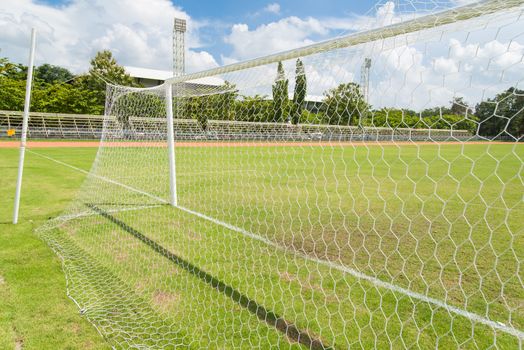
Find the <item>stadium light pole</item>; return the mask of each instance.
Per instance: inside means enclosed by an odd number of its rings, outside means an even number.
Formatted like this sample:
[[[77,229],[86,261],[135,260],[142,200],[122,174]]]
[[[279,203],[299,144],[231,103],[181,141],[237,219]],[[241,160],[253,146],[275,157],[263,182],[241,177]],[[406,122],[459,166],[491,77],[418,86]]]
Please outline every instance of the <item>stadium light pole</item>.
[[[176,174],[175,152],[174,145],[174,133],[173,110],[173,101],[172,86],[170,83],[166,83],[166,106],[167,128],[167,133],[169,165],[170,194],[170,204],[173,206],[177,206]]]
[[[168,140],[168,150],[170,178],[170,204],[175,207],[178,205],[176,183],[176,167],[174,141],[173,102],[173,85],[168,82],[166,84],[166,109]],[[173,35],[173,76],[182,76],[185,72],[185,43],[186,21],[182,19],[176,18],[174,20]],[[176,105],[177,113],[179,113],[180,105],[180,100],[178,100]]]
[[[28,124],[31,94],[34,61],[36,41],[36,29],[33,27],[31,34],[31,44],[27,77],[26,84],[26,89],[24,107],[23,120],[21,136],[20,151],[16,189],[13,217],[13,224],[17,224],[18,220],[20,200],[22,181],[27,135]]]

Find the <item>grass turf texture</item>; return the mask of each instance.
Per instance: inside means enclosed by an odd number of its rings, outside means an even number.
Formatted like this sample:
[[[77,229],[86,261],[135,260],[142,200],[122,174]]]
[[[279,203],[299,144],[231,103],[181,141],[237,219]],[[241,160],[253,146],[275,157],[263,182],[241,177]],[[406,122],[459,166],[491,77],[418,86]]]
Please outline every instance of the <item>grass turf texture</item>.
[[[348,266],[417,291],[430,286],[430,296],[441,298],[447,290],[450,304],[462,304],[468,295],[468,311],[485,314],[485,299],[490,303],[489,318],[504,322],[509,317],[498,297],[498,277],[504,281],[506,299],[515,310],[512,324],[521,330],[523,323],[514,259],[522,260],[522,236],[511,238],[504,223],[515,233],[522,224],[522,183],[519,179],[524,147],[509,145],[466,145],[381,147],[183,148],[177,149],[178,192],[181,205],[269,238],[290,249]],[[78,203],[78,211],[93,214],[93,206],[108,214],[83,217],[64,223],[60,230],[49,231],[44,235],[53,247],[69,257],[66,269],[72,281],[71,292],[90,319],[107,334],[113,344],[125,343],[123,328],[143,335],[131,340],[136,345],[160,346],[173,340],[188,347],[297,346],[236,301],[230,294],[223,293],[180,261],[188,262],[260,305],[283,317],[328,345],[339,347],[360,342],[366,347],[417,344],[433,348],[438,337],[440,346],[482,347],[493,343],[493,332],[484,326],[475,325],[473,340],[470,321],[413,301],[403,295],[379,289],[341,272],[280,251],[228,229],[166,205],[133,211],[110,212],[135,205],[160,204],[147,197],[98,180],[87,184]],[[100,156],[97,173],[160,197],[167,197],[166,149],[117,148],[105,150]],[[155,252],[132,232],[146,236],[178,258],[169,259]],[[502,335],[496,339],[500,348],[517,347],[513,337]],[[493,287],[476,293],[481,274],[484,283]],[[471,233],[463,220],[464,215],[476,227]],[[462,288],[456,288],[458,272],[463,272]],[[163,331],[143,331],[151,324]],[[58,159],[61,151],[51,154],[40,152]],[[497,228],[490,238],[488,227]]]
[[[524,147],[509,145],[470,145],[334,148],[177,148],[179,204],[269,238],[295,250],[352,267],[389,281],[394,270],[405,271],[392,279],[395,284],[417,290],[432,282],[429,296],[440,297],[448,289],[451,304],[464,302],[456,282],[457,271],[463,271],[462,287],[471,302],[467,310],[483,314],[485,298],[490,302],[489,318],[506,321],[508,314],[498,298],[497,275],[504,281],[506,298],[514,309],[513,325],[522,330],[523,317],[519,304],[518,282],[514,280],[515,258],[523,260],[522,236],[511,241],[503,222],[515,232],[522,227],[522,183],[519,179]],[[439,346],[473,347],[471,322],[459,316],[452,317],[441,309],[432,313],[430,304],[416,303],[401,294],[381,290],[340,272],[282,252],[210,222],[167,206],[110,213],[128,206],[160,203],[100,180],[84,188],[78,210],[94,214],[85,204],[95,205],[114,219],[100,215],[77,218],[43,235],[65,257],[71,292],[86,314],[117,346],[129,341],[119,327],[142,335],[131,340],[136,345],[162,346],[172,341],[190,347],[298,346],[292,341],[228,295],[183,263],[199,268],[244,296],[289,321],[325,343],[337,347],[361,342],[365,347],[415,344],[433,347],[439,337]],[[80,185],[83,175],[28,153],[21,222],[33,221],[32,225],[9,226],[12,199],[6,200],[7,211],[3,214],[0,259],[0,274],[5,281],[0,286],[0,348],[9,347],[22,340],[25,348],[96,348],[105,346],[95,330],[79,317],[76,308],[65,296],[59,260],[30,232],[48,217],[57,215]],[[116,148],[102,152],[97,173],[165,198],[167,191],[165,149]],[[85,170],[89,168],[95,149],[48,149],[37,151]],[[4,148],[0,162],[7,175],[2,178],[3,188],[13,190],[18,151]],[[474,341],[481,347],[493,343],[493,333],[487,327],[476,325]],[[139,232],[177,257],[169,260],[131,233]],[[502,348],[516,347],[515,339],[500,333],[496,343]],[[474,260],[485,284],[493,286],[475,294],[479,277],[472,264]],[[464,229],[463,215],[476,225],[472,233]],[[350,228],[352,237],[341,235],[340,226]],[[437,243],[424,241],[429,228]],[[490,239],[487,225],[498,228]],[[397,239],[392,233],[410,232]],[[446,266],[442,277],[438,261]],[[456,219],[447,224],[442,215]],[[153,324],[160,332],[146,329]],[[506,216],[507,208],[512,208],[512,216]],[[451,231],[453,242],[445,237]],[[311,216],[317,224],[306,221]]]
[[[0,349],[106,349],[110,348],[92,325],[80,316],[77,308],[66,295],[66,284],[60,261],[44,242],[34,235],[33,230],[43,224],[49,217],[58,215],[73,198],[85,175],[71,171],[27,152],[19,225],[11,225],[18,159],[18,149],[0,149],[0,182],[3,194],[0,198]],[[45,152],[84,169],[90,168],[96,149],[49,149]]]

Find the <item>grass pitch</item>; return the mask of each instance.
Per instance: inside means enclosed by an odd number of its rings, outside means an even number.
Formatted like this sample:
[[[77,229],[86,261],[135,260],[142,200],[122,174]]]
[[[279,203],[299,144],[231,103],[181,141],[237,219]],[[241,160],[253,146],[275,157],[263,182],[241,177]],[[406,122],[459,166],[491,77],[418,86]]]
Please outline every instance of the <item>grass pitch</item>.
[[[77,308],[65,294],[66,284],[60,260],[41,239],[35,236],[34,231],[51,217],[57,216],[73,198],[84,178],[83,174],[71,171],[27,152],[19,224],[11,225],[18,159],[18,149],[0,149],[0,182],[3,194],[0,198],[0,349],[109,349],[110,347],[90,324],[80,316]],[[47,152],[69,163],[73,163],[82,168],[89,169],[94,158],[95,149],[46,149]]]
[[[430,296],[465,309],[503,323],[511,316],[513,328],[524,328],[517,267],[524,255],[522,237],[509,232],[522,232],[523,212],[521,171],[524,146],[508,145],[442,145],[375,147],[206,147],[177,149],[177,179],[179,204],[214,221],[162,204],[149,197],[98,179],[86,184],[72,212],[89,214],[64,223],[44,236],[56,250],[65,247],[66,270],[71,281],[71,292],[86,314],[115,345],[130,344],[124,331],[143,335],[130,340],[134,346],[160,346],[173,342],[190,347],[296,347],[297,340],[277,327],[272,316],[294,324],[300,331],[327,346],[340,348],[361,343],[364,347],[407,346],[418,343],[421,347],[493,345],[494,332],[484,325],[473,325],[468,319],[394,291],[378,288],[372,283],[303,257],[315,257]],[[166,198],[168,191],[164,148],[115,148],[101,152],[96,174],[122,183],[154,196]],[[223,222],[285,247],[284,251],[219,224]],[[515,338],[498,333],[497,346],[504,348],[519,346]],[[38,151],[66,162],[68,149]],[[256,310],[266,309],[265,322]],[[501,284],[504,288],[504,301],[500,298]],[[146,331],[149,325],[162,331]],[[505,302],[515,311],[509,315]]]

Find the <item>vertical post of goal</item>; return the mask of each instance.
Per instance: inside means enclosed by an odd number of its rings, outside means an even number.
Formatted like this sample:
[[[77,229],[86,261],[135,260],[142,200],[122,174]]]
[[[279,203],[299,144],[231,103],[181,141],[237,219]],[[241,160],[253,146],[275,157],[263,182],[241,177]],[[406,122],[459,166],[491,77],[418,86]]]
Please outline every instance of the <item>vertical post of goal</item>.
[[[35,50],[36,40],[36,31],[33,27],[31,34],[31,44],[27,77],[25,98],[22,128],[21,136],[20,151],[16,188],[13,217],[13,224],[17,224],[18,220],[20,200],[22,181],[27,135],[28,124],[31,94]]]
[[[170,83],[166,83],[166,105],[167,127],[168,156],[169,158],[169,170],[170,192],[170,204],[173,206],[177,206],[178,202],[177,201],[176,176],[176,171],[174,137],[173,107],[173,99],[172,86]]]

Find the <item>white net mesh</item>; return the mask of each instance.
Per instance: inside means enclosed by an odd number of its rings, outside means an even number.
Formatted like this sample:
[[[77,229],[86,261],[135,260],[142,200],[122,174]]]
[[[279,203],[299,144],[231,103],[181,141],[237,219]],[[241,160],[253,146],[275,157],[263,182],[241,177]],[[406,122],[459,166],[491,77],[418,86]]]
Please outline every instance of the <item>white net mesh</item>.
[[[524,77],[523,8],[520,1],[488,1],[464,9],[435,15],[427,27],[428,17],[418,17],[403,27],[392,27],[342,38],[322,49],[306,49],[297,64],[295,51],[283,55],[281,68],[274,57],[181,78],[158,88],[138,89],[111,86],[108,90],[103,138],[95,163],[75,201],[63,216],[49,223],[40,233],[63,258],[70,294],[85,315],[116,348],[259,348],[303,346],[307,348],[522,348],[524,323],[522,264],[524,257],[524,186],[523,177],[524,91],[518,89]],[[395,8],[411,5],[431,11],[443,9],[443,1],[409,1]],[[174,155],[169,156],[169,109],[173,110]]]

